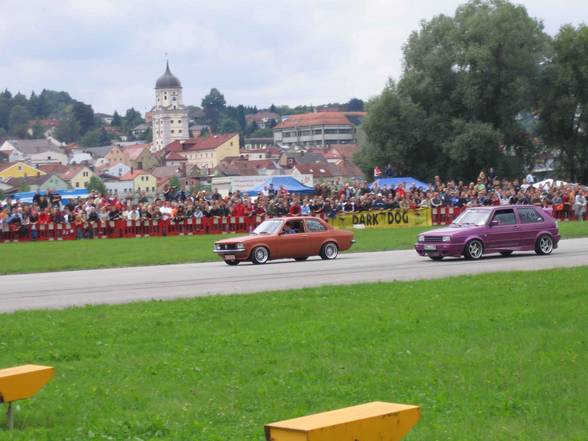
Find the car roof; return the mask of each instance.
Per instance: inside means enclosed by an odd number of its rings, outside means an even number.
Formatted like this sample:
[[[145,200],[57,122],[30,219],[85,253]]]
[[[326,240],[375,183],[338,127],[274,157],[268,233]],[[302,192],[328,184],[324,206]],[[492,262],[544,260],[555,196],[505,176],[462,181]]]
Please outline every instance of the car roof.
[[[267,219],[265,220],[281,220],[285,221],[298,220],[303,220],[312,219],[321,220],[320,218],[313,216],[286,216],[282,217],[275,217]]]
[[[472,210],[476,209],[483,210],[506,209],[525,208],[542,208],[534,205],[497,205],[495,206],[483,206],[471,207],[467,207],[467,209],[472,209]]]

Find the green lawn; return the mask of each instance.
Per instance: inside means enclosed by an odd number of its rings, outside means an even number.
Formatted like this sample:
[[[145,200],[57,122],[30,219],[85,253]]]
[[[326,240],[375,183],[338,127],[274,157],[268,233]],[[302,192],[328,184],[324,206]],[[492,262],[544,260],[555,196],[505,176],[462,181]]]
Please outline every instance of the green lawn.
[[[207,235],[205,236],[187,236],[123,239],[20,243],[0,244],[0,274],[7,274],[132,266],[212,261],[219,259],[211,252],[214,241],[227,236]],[[414,243],[418,234],[428,228],[415,228],[354,230],[357,241],[351,252],[378,251],[410,248]],[[588,236],[588,223],[567,222],[559,224],[563,238]]]
[[[98,306],[58,311],[22,312],[0,315],[0,367],[34,362],[56,367],[56,377],[37,397],[17,404],[15,432],[0,432],[1,440],[240,440],[263,440],[264,423],[375,400],[419,404],[422,408],[422,419],[407,440],[481,440],[578,441],[588,439],[586,416],[588,405],[588,310],[587,293],[588,267],[572,269],[485,275],[430,281],[343,286],[241,296],[224,296],[165,302],[158,301],[117,306]]]

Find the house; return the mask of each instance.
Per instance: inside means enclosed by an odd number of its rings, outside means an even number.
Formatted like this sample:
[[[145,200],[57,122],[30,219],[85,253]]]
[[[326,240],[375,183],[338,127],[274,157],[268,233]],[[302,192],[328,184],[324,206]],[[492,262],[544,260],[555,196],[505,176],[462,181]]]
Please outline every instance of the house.
[[[120,177],[126,175],[131,172],[132,172],[132,168],[128,165],[124,163],[120,162],[122,163],[115,164],[108,167],[102,170],[102,172],[108,175],[115,177]]]
[[[327,163],[301,164],[295,164],[292,169],[292,173],[294,176],[299,175],[305,175],[312,174],[314,182],[326,182],[334,184],[344,180],[365,179],[364,175],[360,169],[353,163],[346,160],[338,164]]]
[[[105,186],[106,190],[109,195],[117,196],[117,197],[129,195],[133,193],[133,180],[126,180],[122,181],[119,177],[112,176],[105,174],[100,176]]]
[[[64,173],[60,177],[64,180],[69,183],[70,187],[74,189],[82,188],[86,188],[91,178],[95,174],[87,166],[81,165],[71,167]]]
[[[203,131],[205,131],[209,133],[211,132],[210,126],[203,124],[194,124],[189,127],[189,131],[192,137],[195,138],[199,137]]]
[[[45,192],[49,190],[66,190],[69,188],[68,183],[55,174],[45,174],[47,175],[22,177],[10,179],[8,183],[13,187],[18,189],[24,186],[28,187],[28,191],[35,191]]]
[[[113,146],[111,145],[107,145],[105,146],[87,147],[83,149],[83,152],[88,153],[90,154],[95,161],[101,158],[104,158],[109,153]]]
[[[29,165],[22,161],[18,161],[16,162],[12,162],[0,164],[0,181],[6,182],[12,178],[16,178],[43,175],[47,174],[43,171],[30,165]]]
[[[133,145],[129,145],[123,148],[123,153],[125,156],[125,163],[130,166],[134,170],[149,170],[158,165],[159,162],[150,149],[150,144],[135,144]]]
[[[132,188],[134,193],[144,192],[148,194],[155,194],[157,190],[157,180],[155,176],[146,171],[142,170],[138,170],[118,178],[122,182],[132,182]]]
[[[164,162],[165,166],[180,166],[184,165],[187,161],[186,157],[181,154],[177,152],[171,151],[173,152],[169,152],[165,153],[164,158]]]
[[[9,152],[4,151],[0,151],[0,164],[9,162],[9,156],[10,156]]]
[[[286,116],[285,119],[273,128],[274,140],[275,144],[283,146],[328,146],[334,144],[357,144],[357,131],[367,113],[363,112],[348,112],[327,111],[323,112],[318,112]]]
[[[117,145],[110,146],[108,151],[103,157],[104,161],[102,162],[102,166],[108,166],[120,163],[122,162],[125,163],[127,162],[127,158],[123,151],[123,148]]]
[[[86,152],[75,150],[77,151],[72,151],[72,152],[69,156],[69,164],[91,164],[94,162],[93,158],[91,154]]]
[[[29,122],[27,132],[29,136],[33,136],[35,126],[41,127],[43,131],[43,136],[47,138],[53,135],[55,129],[61,122],[59,119],[51,118],[48,119],[32,120]]]
[[[146,123],[141,123],[132,129],[131,132],[135,137],[140,137],[145,134],[147,133],[150,128],[150,125]]]
[[[254,121],[259,128],[270,128],[274,126],[281,121],[281,117],[278,113],[263,111],[261,111],[254,114],[247,114],[245,117],[247,124],[250,125],[254,123]]]
[[[359,151],[360,147],[356,144],[336,144],[330,146],[328,150],[323,151],[322,154],[329,163],[338,164],[344,161],[348,161],[352,162],[354,154]]]
[[[5,141],[0,147],[0,151],[8,153],[10,161],[29,161],[33,163],[42,163],[59,162],[63,164],[67,164],[67,156],[61,148],[49,140],[45,139],[22,140],[20,139],[11,139]]]
[[[290,168],[297,164],[314,164],[327,163],[327,161],[322,154],[310,152],[300,151],[284,151],[281,155],[278,162],[281,167],[285,167]]]
[[[218,166],[221,160],[229,156],[239,157],[239,133],[231,133],[229,134],[213,135],[206,137],[193,138],[186,140],[176,140],[169,144],[164,149],[166,153],[172,152],[176,152],[183,156],[187,159],[187,165],[196,165],[201,169],[206,170],[210,170]]]
[[[249,150],[265,149],[269,147],[274,145],[273,137],[250,137],[244,139],[244,149]]]
[[[113,119],[113,115],[111,115],[103,113],[95,113],[95,117],[103,123],[109,125],[111,124]]]
[[[68,171],[69,168],[67,166],[57,163],[52,163],[50,164],[42,164],[37,167],[40,170],[46,173],[47,174],[55,174],[59,176],[63,174]]]

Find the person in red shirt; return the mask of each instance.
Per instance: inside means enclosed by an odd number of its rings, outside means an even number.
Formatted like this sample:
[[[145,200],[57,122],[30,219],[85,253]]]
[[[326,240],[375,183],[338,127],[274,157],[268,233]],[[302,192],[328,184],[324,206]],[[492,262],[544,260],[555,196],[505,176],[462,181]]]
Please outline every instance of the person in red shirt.
[[[233,207],[231,211],[231,215],[235,217],[240,217],[245,216],[245,207],[240,199],[239,199],[237,203],[233,205]]]
[[[291,204],[289,210],[289,215],[292,216],[296,216],[300,215],[301,210],[298,199],[294,199]]]

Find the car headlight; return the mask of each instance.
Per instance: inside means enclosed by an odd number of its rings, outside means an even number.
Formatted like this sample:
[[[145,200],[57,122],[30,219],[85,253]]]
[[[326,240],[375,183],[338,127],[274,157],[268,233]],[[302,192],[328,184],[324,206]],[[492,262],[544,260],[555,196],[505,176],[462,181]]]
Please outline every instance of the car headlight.
[[[418,238],[418,242],[424,242],[425,240],[425,239],[423,235],[419,235]]]
[[[221,248],[219,244],[215,243],[214,246],[214,250],[220,250]]]
[[[442,238],[442,242],[450,242],[451,240],[451,236],[443,236]]]
[[[245,245],[241,243],[237,243],[239,244],[236,244],[236,249],[241,251],[245,249]]]

